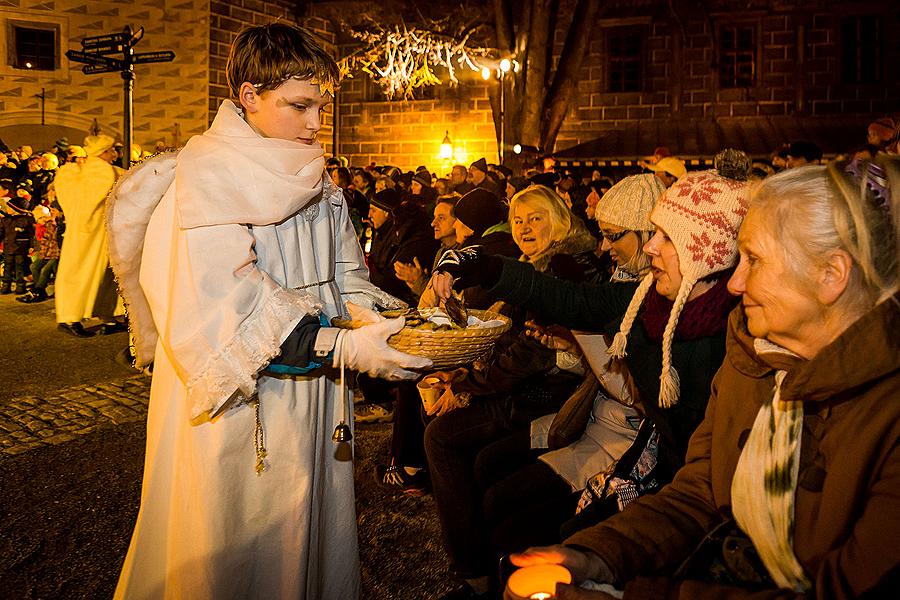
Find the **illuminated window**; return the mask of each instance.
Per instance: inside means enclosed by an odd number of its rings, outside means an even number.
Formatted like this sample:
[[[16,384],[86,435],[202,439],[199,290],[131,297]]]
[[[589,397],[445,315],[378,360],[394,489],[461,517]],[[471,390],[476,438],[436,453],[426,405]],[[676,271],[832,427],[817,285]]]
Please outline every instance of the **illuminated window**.
[[[720,88],[735,88],[750,87],[756,84],[756,64],[757,48],[756,37],[757,27],[752,23],[732,26],[721,26],[719,30],[720,49],[719,62]]]
[[[52,25],[39,27],[33,26],[10,24],[11,49],[15,50],[9,54],[10,65],[18,69],[45,71],[52,71],[58,68],[58,45],[59,33],[57,28]]]
[[[843,19],[841,23],[841,76],[844,83],[876,83],[881,81],[882,65],[882,33],[879,18],[875,16],[862,16]]]

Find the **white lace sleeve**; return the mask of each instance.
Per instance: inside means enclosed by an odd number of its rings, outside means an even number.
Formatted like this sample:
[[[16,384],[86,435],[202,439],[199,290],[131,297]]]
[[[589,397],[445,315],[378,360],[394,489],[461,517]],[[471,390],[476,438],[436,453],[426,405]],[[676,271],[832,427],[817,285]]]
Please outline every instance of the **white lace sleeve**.
[[[228,400],[239,403],[248,401],[255,393],[258,373],[280,353],[281,343],[305,315],[317,313],[321,307],[309,293],[275,287],[259,309],[245,319],[230,342],[209,357],[205,364],[187,383],[188,399],[192,406],[191,415],[193,419],[207,412],[216,414]]]

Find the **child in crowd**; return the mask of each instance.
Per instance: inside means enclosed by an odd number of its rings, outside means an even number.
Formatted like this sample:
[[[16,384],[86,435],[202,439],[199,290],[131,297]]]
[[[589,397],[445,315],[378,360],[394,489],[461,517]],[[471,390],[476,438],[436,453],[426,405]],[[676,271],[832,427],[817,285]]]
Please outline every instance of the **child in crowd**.
[[[399,307],[400,303],[371,284],[342,193],[326,175],[323,151],[316,138],[339,76],[337,65],[305,30],[279,23],[247,28],[236,37],[226,65],[232,100],[224,100],[209,130],[191,139],[180,152],[147,160],[121,179],[108,210],[111,260],[129,309],[138,365],[155,358],[148,418],[147,451],[140,511],[115,598],[270,599],[351,600],[359,596],[359,579],[352,462],[344,459],[331,439],[347,439],[348,396],[343,384],[343,367],[394,380],[412,379],[432,362],[388,348],[386,338],[403,327],[403,318],[386,320],[364,307],[352,316],[370,324],[347,331],[324,326],[332,316],[348,317],[345,303]]]
[[[2,285],[0,285],[0,294],[9,294],[14,292],[18,295],[25,294],[25,268],[31,246],[34,229],[34,222],[31,212],[32,202],[31,189],[27,180],[20,182],[15,188],[15,193],[7,196],[10,191],[7,186],[11,186],[11,180],[4,180],[3,188],[4,200],[2,207],[3,252],[3,266]]]

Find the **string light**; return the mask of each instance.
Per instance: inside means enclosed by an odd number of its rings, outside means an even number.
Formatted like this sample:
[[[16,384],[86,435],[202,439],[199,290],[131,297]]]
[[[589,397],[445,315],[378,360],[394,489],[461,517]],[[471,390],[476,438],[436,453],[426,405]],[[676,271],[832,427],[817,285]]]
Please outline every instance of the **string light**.
[[[478,61],[491,53],[491,49],[467,46],[468,36],[460,40],[423,30],[396,26],[392,29],[373,31],[350,31],[351,35],[363,43],[363,48],[340,60],[341,77],[351,77],[354,72],[361,71],[369,75],[382,89],[389,98],[399,95],[405,98],[411,98],[417,88],[445,83],[436,73],[433,67],[444,67],[451,85],[458,84],[457,70],[465,69],[475,72],[482,71],[483,65]]]

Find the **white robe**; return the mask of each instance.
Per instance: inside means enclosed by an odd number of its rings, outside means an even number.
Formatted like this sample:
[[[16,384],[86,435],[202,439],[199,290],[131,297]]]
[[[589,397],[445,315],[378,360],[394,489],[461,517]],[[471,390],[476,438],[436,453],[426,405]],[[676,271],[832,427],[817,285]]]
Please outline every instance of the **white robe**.
[[[148,415],[147,453],[140,513],[116,592],[116,598],[266,599],[351,600],[359,596],[359,577],[352,462],[337,460],[331,432],[352,408],[339,395],[334,377],[316,376],[280,379],[259,374],[300,319],[321,309],[327,317],[345,313],[343,299],[371,306],[373,298],[390,299],[371,285],[342,195],[324,174],[321,148],[313,158],[297,143],[259,138],[240,118],[232,102],[224,102],[209,132],[191,140],[178,157],[174,181],[152,214],[144,241],[139,281],[159,335]],[[265,437],[267,471],[255,473],[255,409],[244,401],[258,393],[260,420]],[[207,151],[218,148],[222,169],[211,174]],[[294,189],[311,189],[314,194],[293,194]]]
[[[57,197],[65,218],[66,228],[54,290],[57,322],[62,323],[78,322],[96,316],[107,318],[112,314],[95,314],[95,303],[102,284],[107,284],[110,298],[100,298],[100,304],[108,307],[103,312],[109,312],[115,301],[112,297],[115,288],[105,277],[108,265],[107,240],[103,227],[105,203],[108,194],[122,170],[96,157],[89,157],[82,163],[69,163],[60,167],[54,182]],[[123,313],[122,303],[118,301],[114,313],[118,315]]]

